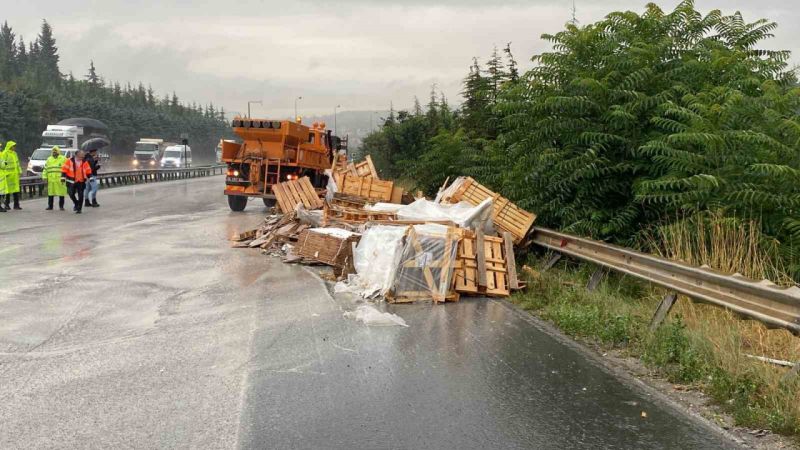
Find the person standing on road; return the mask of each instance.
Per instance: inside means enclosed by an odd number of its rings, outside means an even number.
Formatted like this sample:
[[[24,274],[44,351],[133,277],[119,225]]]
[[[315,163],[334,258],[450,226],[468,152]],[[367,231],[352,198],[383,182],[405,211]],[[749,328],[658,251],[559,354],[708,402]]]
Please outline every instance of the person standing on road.
[[[4,157],[4,152],[0,151],[0,212],[4,212],[8,211],[3,207],[3,201],[5,197],[7,190],[7,186],[5,169],[6,165]]]
[[[61,170],[62,174],[62,178],[66,180],[68,193],[74,205],[73,211],[78,214],[81,214],[84,201],[84,191],[86,187],[86,182],[91,173],[91,169],[88,163],[84,159],[84,152],[80,150],[71,158],[66,160]]]
[[[4,161],[5,165],[4,169],[6,190],[5,191],[5,209],[9,211],[12,195],[13,197],[13,210],[21,210],[20,203],[20,178],[22,171],[19,161],[18,155],[16,151],[16,142],[12,141],[8,141],[3,151],[0,156]]]
[[[99,186],[99,179],[97,175],[101,166],[99,158],[97,154],[97,149],[91,149],[85,159],[89,165],[91,170],[91,175],[87,181],[85,191],[85,207],[97,207],[101,206],[97,202],[96,197]]]
[[[42,178],[47,180],[48,196],[48,206],[45,210],[53,210],[54,204],[54,197],[59,196],[59,206],[60,210],[64,210],[65,197],[67,194],[67,186],[61,175],[62,168],[66,161],[66,157],[62,155],[58,146],[54,146],[51,155],[46,161],[45,166],[42,172]]]

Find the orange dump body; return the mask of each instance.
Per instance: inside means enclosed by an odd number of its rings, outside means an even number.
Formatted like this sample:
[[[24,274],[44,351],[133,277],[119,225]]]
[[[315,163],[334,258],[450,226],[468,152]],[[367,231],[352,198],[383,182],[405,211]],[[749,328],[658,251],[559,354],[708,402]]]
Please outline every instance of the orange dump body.
[[[271,189],[273,184],[297,177],[308,176],[316,187],[323,187],[327,181],[323,171],[330,167],[334,152],[334,138],[324,125],[315,124],[311,127],[292,121],[275,121],[262,119],[235,118],[233,122],[233,131],[243,140],[241,144],[230,141],[222,141],[222,161],[228,165],[225,194],[236,196],[255,196],[265,198],[274,198]]]

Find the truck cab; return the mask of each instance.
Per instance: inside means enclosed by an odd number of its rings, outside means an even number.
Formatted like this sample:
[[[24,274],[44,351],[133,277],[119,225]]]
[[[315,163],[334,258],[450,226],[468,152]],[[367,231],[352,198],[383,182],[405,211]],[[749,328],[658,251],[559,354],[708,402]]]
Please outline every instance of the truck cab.
[[[155,168],[160,161],[162,151],[164,147],[164,141],[161,139],[142,139],[136,142],[132,162],[132,166],[139,168]]]
[[[42,132],[42,143],[39,149],[35,150],[29,159],[27,167],[27,174],[32,175],[40,175],[43,169],[46,160],[50,155],[53,146],[59,146],[62,152],[69,157],[76,152],[80,143],[80,138],[83,134],[83,130],[81,127],[68,125],[48,125],[46,130]]]

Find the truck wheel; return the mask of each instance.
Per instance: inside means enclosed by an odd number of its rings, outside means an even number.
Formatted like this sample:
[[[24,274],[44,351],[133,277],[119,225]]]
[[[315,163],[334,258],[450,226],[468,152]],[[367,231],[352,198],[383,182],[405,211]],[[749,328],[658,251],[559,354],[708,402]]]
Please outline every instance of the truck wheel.
[[[262,198],[264,205],[268,208],[274,207],[276,204],[276,199],[264,198]]]
[[[229,206],[231,210],[236,212],[240,212],[244,210],[247,204],[248,198],[245,196],[232,195],[228,195],[227,198]]]

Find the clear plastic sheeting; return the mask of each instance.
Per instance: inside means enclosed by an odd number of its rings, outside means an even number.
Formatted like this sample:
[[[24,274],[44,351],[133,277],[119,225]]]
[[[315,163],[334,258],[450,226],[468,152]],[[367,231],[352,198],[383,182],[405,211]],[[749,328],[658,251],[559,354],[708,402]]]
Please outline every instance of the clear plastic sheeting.
[[[436,224],[426,224],[412,226],[407,235],[392,287],[392,296],[395,302],[407,302],[419,300],[433,300],[437,302],[443,302],[451,293],[451,283],[457,255],[459,236],[449,227]]]
[[[408,326],[404,319],[392,313],[379,311],[374,305],[362,305],[357,307],[355,311],[348,311],[342,314],[346,318],[350,318],[363,323],[368,326],[399,326],[408,327]]]
[[[443,204],[421,198],[408,205],[405,205],[397,209],[397,215],[399,220],[424,221],[450,221],[463,228],[476,229],[482,224],[484,224],[484,231],[491,232],[491,215],[493,203],[491,199],[486,199],[477,206],[473,206],[466,202],[462,202],[455,204]]]
[[[308,225],[312,227],[320,227],[322,223],[323,215],[323,210],[307,210],[302,203],[298,203],[295,209],[296,216],[300,223]]]
[[[338,192],[338,187],[336,183],[331,169],[326,169],[324,172],[328,178],[328,182],[326,188],[326,193],[325,197],[326,201],[330,202],[333,200],[335,192]]]
[[[340,228],[332,227],[328,227],[324,228],[316,228],[309,231],[316,233],[322,234],[335,237],[342,239],[347,239],[351,237],[355,236],[359,234],[351,231]]]
[[[388,203],[379,203],[372,204],[367,204],[364,209],[368,211],[377,212],[396,212],[404,206],[400,204]]]
[[[375,226],[365,230],[354,252],[353,260],[357,275],[348,278],[348,284],[351,288],[350,292],[356,292],[367,298],[379,295],[385,295],[391,287],[402,249],[404,236],[407,228],[395,226]]]

